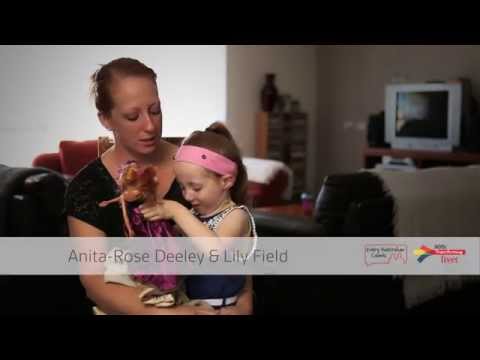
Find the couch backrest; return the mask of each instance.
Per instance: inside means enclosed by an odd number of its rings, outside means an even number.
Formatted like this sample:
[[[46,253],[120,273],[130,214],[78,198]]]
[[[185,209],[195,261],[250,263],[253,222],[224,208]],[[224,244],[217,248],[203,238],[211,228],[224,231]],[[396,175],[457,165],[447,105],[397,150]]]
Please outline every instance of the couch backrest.
[[[76,141],[70,140],[64,140],[59,143],[59,153],[47,153],[36,156],[32,162],[32,167],[44,167],[61,173],[65,175],[72,176],[79,172],[83,167],[103,153],[114,144],[113,138],[102,136],[95,140]],[[174,144],[179,145],[184,138],[178,137],[164,137],[165,140]]]
[[[386,189],[395,201],[395,235],[405,237],[474,237],[480,235],[480,223],[478,219],[480,212],[480,165],[462,167],[438,167],[418,170],[414,172],[384,171],[373,171],[382,181]]]
[[[98,156],[98,140],[76,141],[69,141],[65,140],[60,142],[59,147],[59,155],[62,172],[63,174],[71,176],[75,175],[78,171]]]

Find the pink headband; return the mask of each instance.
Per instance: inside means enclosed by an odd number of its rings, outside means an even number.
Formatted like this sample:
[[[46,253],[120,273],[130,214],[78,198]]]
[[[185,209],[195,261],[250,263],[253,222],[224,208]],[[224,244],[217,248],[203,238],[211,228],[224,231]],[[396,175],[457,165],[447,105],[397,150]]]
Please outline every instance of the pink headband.
[[[237,171],[237,166],[235,162],[222,155],[207,149],[200,147],[188,145],[182,145],[179,149],[175,157],[175,161],[183,161],[193,163],[221,175],[236,175]]]

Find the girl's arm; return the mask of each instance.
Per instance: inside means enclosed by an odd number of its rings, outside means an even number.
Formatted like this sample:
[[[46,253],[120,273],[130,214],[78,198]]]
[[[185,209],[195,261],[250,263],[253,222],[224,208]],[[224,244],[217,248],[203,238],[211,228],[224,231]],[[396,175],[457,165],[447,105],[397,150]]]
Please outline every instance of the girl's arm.
[[[213,249],[220,250],[229,245],[223,238],[248,237],[251,230],[248,216],[245,211],[239,209],[235,209],[225,217],[215,232],[210,230],[185,207],[181,204],[175,201],[169,200],[164,200],[152,207],[142,207],[142,213],[145,218],[150,221],[165,219],[172,219],[187,237],[192,237],[194,242],[196,237],[201,238],[209,238],[208,240],[195,241],[202,251],[208,252]]]
[[[168,200],[163,200],[158,206],[142,211],[145,217],[150,220],[169,219],[173,219],[185,234],[185,236],[193,237],[193,240],[199,248],[206,252],[213,248],[220,249],[224,246],[228,246],[223,238],[223,243],[220,243],[222,237],[248,237],[251,232],[251,227],[248,215],[243,209],[236,209],[226,216],[218,227],[216,233],[210,230],[187,209],[177,202]],[[245,287],[242,290],[238,296],[237,303],[233,306],[221,307],[219,315],[249,315],[253,313],[253,281],[252,276],[247,276]],[[203,238],[199,241],[195,241],[195,237],[210,237],[208,243]]]

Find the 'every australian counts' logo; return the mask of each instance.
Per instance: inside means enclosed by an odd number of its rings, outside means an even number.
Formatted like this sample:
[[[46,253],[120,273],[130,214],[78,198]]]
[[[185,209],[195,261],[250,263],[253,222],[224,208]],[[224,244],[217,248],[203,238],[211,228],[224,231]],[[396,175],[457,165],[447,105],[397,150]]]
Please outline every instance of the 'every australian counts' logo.
[[[387,265],[393,263],[407,264],[407,245],[401,244],[373,244],[365,246],[365,263],[367,266],[374,265]]]
[[[466,253],[466,249],[449,249],[444,245],[435,245],[433,249],[426,246],[423,246],[414,250],[414,254],[417,258],[418,263],[422,263],[427,259],[433,256],[439,256],[442,264],[458,264],[460,256],[464,256]]]

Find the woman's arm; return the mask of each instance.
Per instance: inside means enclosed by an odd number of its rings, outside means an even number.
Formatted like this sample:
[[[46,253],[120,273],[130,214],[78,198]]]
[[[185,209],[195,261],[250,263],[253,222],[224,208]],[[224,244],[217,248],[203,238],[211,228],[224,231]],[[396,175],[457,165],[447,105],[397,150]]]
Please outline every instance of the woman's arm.
[[[198,309],[199,311],[194,307],[184,305],[171,308],[159,308],[144,305],[139,298],[139,294],[144,289],[140,287],[136,288],[112,283],[105,283],[103,275],[80,275],[80,280],[86,291],[87,296],[104,312],[108,314],[123,314],[152,315],[193,315],[200,313],[205,314],[205,309]],[[73,217],[69,216],[68,221],[70,236],[75,237],[89,237],[102,238],[106,236],[102,231],[84,222]]]

